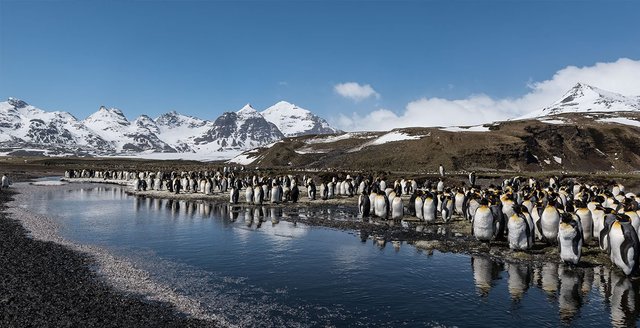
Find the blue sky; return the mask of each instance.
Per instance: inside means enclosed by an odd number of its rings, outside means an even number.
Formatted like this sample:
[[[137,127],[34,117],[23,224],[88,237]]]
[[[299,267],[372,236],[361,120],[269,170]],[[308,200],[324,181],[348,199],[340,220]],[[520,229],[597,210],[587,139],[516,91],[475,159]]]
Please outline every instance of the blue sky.
[[[269,1],[0,1],[0,98],[17,97],[43,109],[68,111],[82,119],[103,105],[121,108],[130,119],[142,113],[152,116],[171,110],[210,119],[225,111],[236,110],[248,102],[261,110],[280,100],[286,100],[312,110],[333,122],[339,122],[346,117],[356,120],[382,108],[400,115],[412,102],[436,97],[449,100],[464,99],[480,94],[496,99],[515,99],[530,93],[532,83],[552,79],[557,72],[569,66],[592,67],[598,63],[613,63],[622,58],[640,61],[640,1]],[[345,97],[336,92],[335,85],[354,81],[360,86],[368,85],[378,94],[362,99]]]

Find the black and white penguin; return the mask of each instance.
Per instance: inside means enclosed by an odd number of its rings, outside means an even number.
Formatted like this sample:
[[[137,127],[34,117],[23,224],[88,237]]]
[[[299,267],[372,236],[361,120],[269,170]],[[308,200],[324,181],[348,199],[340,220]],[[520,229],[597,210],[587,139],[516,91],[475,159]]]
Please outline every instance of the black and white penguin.
[[[298,187],[297,184],[293,184],[289,193],[289,198],[293,203],[297,203],[298,201],[300,192]],[[313,193],[313,197],[315,198],[315,190]]]
[[[613,223],[609,232],[610,252],[611,261],[623,271],[627,275],[633,275],[637,274],[639,269],[640,243],[637,233],[631,224],[628,217],[625,215],[619,215],[614,223]]]
[[[238,189],[234,184],[230,190],[230,203],[233,204],[238,204],[239,198],[239,191]]]
[[[431,192],[426,192],[425,196],[423,200],[423,218],[426,223],[433,223],[436,221],[437,209],[437,200]]]
[[[526,211],[526,207],[519,205],[514,205],[513,214],[509,217],[507,227],[508,225],[508,240],[510,249],[515,250],[527,250],[531,248],[533,244],[533,240],[529,221],[525,215],[523,215],[523,211]]]
[[[414,201],[415,215],[416,217],[421,220],[424,218],[423,213],[423,195],[421,191],[417,191],[415,192],[416,196]]]
[[[493,239],[495,232],[495,219],[493,214],[489,206],[489,202],[485,197],[480,201],[480,205],[475,212],[473,216],[472,223],[472,233],[478,241],[488,242]]]
[[[576,200],[574,202],[577,209],[575,213],[580,219],[582,226],[583,235],[584,243],[589,243],[593,237],[594,232],[593,221],[591,212],[581,200]]]
[[[607,251],[610,255],[610,244],[609,233],[613,224],[617,221],[616,215],[612,213],[607,213],[603,219],[602,228],[598,235],[598,240],[599,246],[602,250]]]
[[[308,198],[311,200],[315,200],[316,198],[316,186],[313,180],[312,179],[308,179],[310,180],[307,186],[307,188]],[[321,199],[326,199],[323,194],[323,198]]]
[[[556,243],[557,241],[558,232],[560,220],[560,213],[555,206],[555,199],[551,197],[548,201],[547,205],[542,212],[540,216],[538,223],[540,225],[539,230],[541,233],[544,241],[551,244]]]
[[[561,216],[561,220],[558,232],[557,239],[561,260],[567,263],[577,265],[580,259],[583,240],[582,225],[573,214],[564,212]]]
[[[262,205],[262,203],[264,199],[265,194],[263,189],[262,186],[258,185],[257,185],[252,189],[254,189],[253,194],[253,203],[256,205]]]
[[[439,168],[438,170],[441,177],[444,177],[445,173],[445,170],[442,164],[441,165],[440,163]]]
[[[397,220],[403,219],[402,218],[404,214],[404,209],[402,201],[402,198],[398,196],[399,197],[395,197],[391,203],[391,209],[392,219]]]
[[[366,193],[364,189],[363,191],[359,197],[358,202],[359,213],[360,213],[362,217],[368,217],[370,214],[370,207],[371,209],[370,198]]]
[[[450,194],[444,194],[441,198],[442,205],[441,206],[441,215],[444,222],[446,223],[450,221],[452,217],[453,213],[454,202],[451,197]]]
[[[253,204],[254,198],[253,194],[254,190],[252,186],[250,185],[249,184],[246,188],[245,193],[245,199],[248,204]]]
[[[473,171],[469,173],[468,179],[471,187],[473,188],[476,184],[476,173]]]
[[[380,191],[375,197],[375,202],[374,207],[375,211],[375,215],[381,218],[385,219],[388,217],[389,207],[389,203],[388,198],[385,193]]]

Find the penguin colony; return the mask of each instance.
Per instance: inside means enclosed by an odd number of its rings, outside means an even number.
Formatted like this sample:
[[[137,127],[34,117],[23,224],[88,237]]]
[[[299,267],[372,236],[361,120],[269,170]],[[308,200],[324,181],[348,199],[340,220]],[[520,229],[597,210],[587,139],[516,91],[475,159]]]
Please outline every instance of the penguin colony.
[[[580,263],[583,245],[597,244],[626,275],[640,275],[640,209],[637,195],[625,192],[624,186],[618,184],[606,187],[578,183],[572,180],[562,181],[555,177],[545,181],[520,177],[505,179],[500,186],[493,186],[483,189],[475,185],[476,177],[474,172],[468,174],[472,187],[445,188],[443,178],[434,184],[428,182],[421,186],[414,180],[399,179],[390,183],[383,179],[359,175],[352,177],[348,174],[343,181],[335,177],[317,184],[311,176],[286,175],[267,177],[236,171],[226,167],[219,171],[179,172],[148,172],[69,170],[65,172],[65,179],[84,178],[123,180],[130,181],[135,191],[154,190],[176,193],[229,193],[229,202],[256,205],[267,203],[297,202],[301,198],[299,186],[304,185],[308,200],[325,200],[342,196],[352,197],[358,195],[358,212],[363,218],[372,216],[399,221],[406,215],[414,216],[425,224],[432,224],[440,220],[446,224],[455,216],[471,223],[471,234],[479,241],[489,243],[496,240],[507,241],[510,249],[517,251],[528,251],[537,243],[558,248],[561,260],[572,265]],[[402,195],[410,197],[406,204]]]

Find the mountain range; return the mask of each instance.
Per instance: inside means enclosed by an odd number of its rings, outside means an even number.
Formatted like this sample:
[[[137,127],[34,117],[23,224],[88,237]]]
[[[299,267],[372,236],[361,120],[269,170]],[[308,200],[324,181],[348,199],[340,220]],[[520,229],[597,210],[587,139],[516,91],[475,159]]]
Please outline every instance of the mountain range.
[[[345,158],[357,154],[369,154],[367,160],[380,157],[380,153],[374,149],[386,149],[389,143],[395,148],[387,150],[396,153],[406,145],[419,142],[429,136],[444,134],[446,138],[436,141],[436,148],[450,141],[450,149],[467,149],[468,144],[458,146],[454,140],[466,140],[473,147],[463,154],[448,154],[456,159],[477,151],[486,135],[493,134],[487,141],[497,143],[502,136],[516,145],[528,134],[524,148],[518,150],[519,154],[531,154],[526,161],[544,163],[566,156],[545,147],[533,149],[532,145],[539,146],[562,127],[583,124],[568,132],[588,126],[581,136],[592,135],[591,146],[600,151],[607,146],[594,141],[606,139],[612,127],[628,130],[638,129],[640,113],[640,97],[628,97],[579,82],[552,104],[519,118],[470,127],[444,127],[397,129],[384,133],[345,133],[330,126],[327,122],[310,111],[282,101],[260,112],[248,104],[237,111],[224,113],[214,120],[205,120],[171,111],[154,119],[143,114],[130,122],[120,109],[103,107],[83,120],[79,120],[67,112],[48,112],[13,98],[0,103],[0,154],[29,154],[95,156],[128,156],[154,158],[184,158],[204,160],[231,158],[239,154],[233,161],[244,164],[252,163],[273,166],[301,163],[310,164],[303,158],[313,158],[320,165],[343,165],[355,161]],[[569,143],[574,142],[573,137],[555,135],[557,140],[549,140],[548,145],[563,146],[558,140]],[[626,139],[619,146],[620,151],[629,145],[640,144],[640,139],[632,142]],[[425,151],[435,146],[416,149],[414,155],[420,157]],[[497,152],[495,158],[502,158],[506,152]],[[626,136],[633,139],[636,134],[629,132]],[[332,134],[326,137],[308,135]],[[534,155],[543,159],[532,161]],[[514,135],[504,136],[505,130]],[[637,155],[640,166],[640,147]],[[532,133],[546,130],[546,134]],[[586,152],[591,150],[576,145]]]
[[[274,144],[245,152],[233,158],[229,162],[253,166],[317,169],[410,172],[417,174],[435,173],[441,163],[450,172],[467,172],[471,171],[488,172],[504,171],[517,172],[540,171],[573,172],[598,172],[603,171],[636,172],[640,166],[640,97],[629,97],[607,91],[579,82],[556,101],[523,117],[472,126],[428,127],[400,128],[382,132],[350,132],[325,136],[305,136],[290,138]]]
[[[331,126],[323,119],[309,111],[284,101],[279,102],[260,113],[249,104],[235,112],[226,112],[212,121],[185,115],[172,111],[153,119],[146,115],[142,115],[130,122],[120,109],[101,106],[98,111],[81,120],[66,112],[59,111],[47,112],[18,99],[10,98],[4,102],[0,102],[0,152],[9,153],[13,151],[37,153],[44,153],[48,155],[128,155],[173,153],[216,154],[222,157],[271,143],[289,137],[311,134],[324,134],[341,132]],[[196,158],[216,158],[209,156],[196,156]]]

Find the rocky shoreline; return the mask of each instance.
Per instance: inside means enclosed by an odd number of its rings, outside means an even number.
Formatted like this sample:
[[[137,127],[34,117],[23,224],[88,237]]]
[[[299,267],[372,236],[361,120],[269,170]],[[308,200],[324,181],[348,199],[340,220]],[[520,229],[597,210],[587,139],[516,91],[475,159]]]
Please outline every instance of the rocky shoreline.
[[[146,279],[144,273],[125,261],[120,260],[97,248],[74,244],[59,237],[54,223],[45,217],[38,216],[19,206],[20,198],[28,194],[34,186],[17,186],[11,191],[0,191],[0,300],[0,327],[58,327],[62,326],[89,327],[219,327],[222,323],[198,310],[198,305],[172,292],[170,288],[153,284]]]

